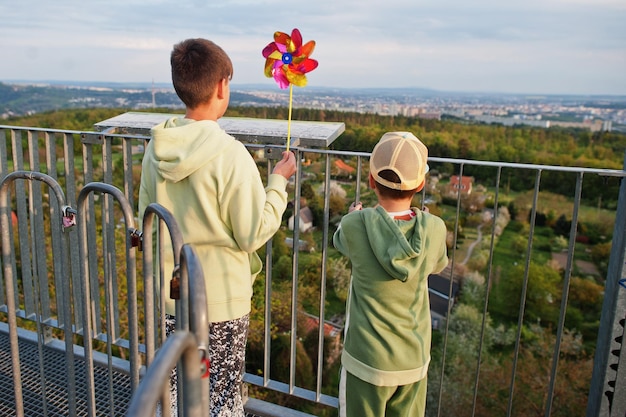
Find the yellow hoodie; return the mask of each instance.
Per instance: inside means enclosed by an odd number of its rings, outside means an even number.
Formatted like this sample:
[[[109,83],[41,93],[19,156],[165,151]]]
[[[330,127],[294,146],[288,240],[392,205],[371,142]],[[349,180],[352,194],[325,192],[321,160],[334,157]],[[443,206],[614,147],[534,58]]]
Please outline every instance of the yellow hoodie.
[[[270,239],[278,229],[287,204],[286,179],[278,174],[269,174],[268,185],[264,188],[257,166],[245,146],[227,133],[214,121],[196,121],[182,117],[172,118],[152,128],[152,138],[147,145],[143,161],[139,198],[140,225],[146,207],[153,202],[159,203],[171,212],[179,226],[185,243],[192,245],[202,264],[206,285],[209,321],[218,322],[239,318],[250,312],[252,285],[262,266],[256,251]],[[169,283],[174,260],[169,256],[165,261],[165,276]],[[175,315],[174,302],[168,296],[166,310],[168,314]]]

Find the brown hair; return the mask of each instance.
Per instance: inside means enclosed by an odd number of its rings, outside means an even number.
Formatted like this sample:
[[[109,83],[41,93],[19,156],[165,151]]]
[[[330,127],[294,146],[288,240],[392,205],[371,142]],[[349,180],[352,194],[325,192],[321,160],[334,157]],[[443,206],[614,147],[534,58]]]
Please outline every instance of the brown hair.
[[[194,109],[211,98],[218,83],[224,79],[231,79],[233,74],[233,68],[231,60],[223,49],[209,40],[198,38],[185,40],[175,45],[171,53],[170,61],[173,86],[178,96],[188,108]]]
[[[407,190],[398,190],[390,188],[376,181],[376,188],[381,196],[384,197],[394,199],[405,199],[411,197],[417,193],[417,189]],[[388,169],[384,169],[379,172],[378,175],[388,181],[399,184],[401,181],[400,177],[392,170]]]

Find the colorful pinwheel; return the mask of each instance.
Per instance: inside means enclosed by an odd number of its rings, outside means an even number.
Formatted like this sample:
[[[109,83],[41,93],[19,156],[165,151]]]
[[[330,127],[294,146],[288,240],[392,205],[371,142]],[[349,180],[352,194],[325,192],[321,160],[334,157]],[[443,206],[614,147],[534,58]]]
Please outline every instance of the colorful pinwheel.
[[[278,31],[274,33],[274,42],[269,43],[263,50],[262,54],[266,58],[265,67],[265,74],[268,78],[273,77],[281,89],[285,89],[292,84],[301,87],[307,84],[306,74],[319,66],[317,61],[309,58],[313,51],[315,46],[315,41],[310,41],[303,45],[301,33],[298,29],[293,29],[291,36],[285,33]]]
[[[274,33],[274,41],[270,43],[263,49],[262,54],[264,58],[266,58],[264,71],[265,75],[269,78],[273,77],[281,89],[290,88],[289,103],[288,131],[287,136],[287,151],[289,151],[293,89],[293,85],[304,87],[307,83],[306,74],[319,66],[317,61],[309,58],[315,47],[315,41],[310,41],[303,45],[300,31],[296,27],[291,31],[291,36],[285,33],[278,31]]]

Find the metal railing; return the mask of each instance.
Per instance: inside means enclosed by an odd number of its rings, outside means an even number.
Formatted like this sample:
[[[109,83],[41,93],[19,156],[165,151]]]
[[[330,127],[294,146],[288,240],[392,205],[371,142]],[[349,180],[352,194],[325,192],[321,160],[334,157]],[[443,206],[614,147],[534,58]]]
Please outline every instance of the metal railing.
[[[66,243],[55,240],[63,235],[61,225],[43,233],[53,240],[50,249],[38,249],[37,239],[27,239],[34,226],[27,226],[26,220],[46,209],[58,214],[65,207],[80,207],[85,217],[100,221],[108,234],[102,242],[113,241],[120,217],[107,199],[82,194],[86,184],[97,182],[112,185],[119,190],[135,213],[144,136],[0,126],[0,173],[2,180],[15,171],[38,171],[57,181],[65,195],[58,203],[43,204],[37,186],[28,191],[16,182],[15,196],[30,194],[28,199],[18,199],[8,207],[14,207],[19,243],[14,251],[5,250],[4,236],[13,226],[9,223],[10,212],[3,213],[3,287],[7,287],[7,275],[19,276],[22,282],[33,282],[34,273],[51,277],[50,283],[38,288],[64,288],[62,277],[70,277],[72,296],[81,299],[81,277],[102,277],[104,282],[89,279],[91,294],[99,293],[111,309],[102,311],[98,303],[92,303],[91,309],[75,309],[72,324],[78,334],[91,334],[109,355],[153,355],[160,341],[152,343],[147,335],[163,335],[163,330],[154,329],[147,319],[142,330],[118,328],[120,302],[115,293],[101,295],[102,287],[133,289],[131,282],[118,282],[118,276],[133,274],[131,270],[119,275],[119,265],[132,265],[132,255],[119,257],[124,251],[115,251],[113,242],[103,253],[116,253],[109,265],[98,255],[95,260],[85,254],[99,253],[97,248],[80,249],[78,237],[70,233]],[[470,389],[468,414],[479,415],[481,377],[485,371],[486,334],[489,330],[490,292],[498,276],[498,240],[502,231],[495,218],[509,200],[509,182],[526,182],[529,194],[528,207],[518,207],[528,227],[522,230],[524,243],[517,261],[521,267],[519,298],[509,301],[518,307],[517,322],[511,328],[514,334],[508,370],[510,374],[505,392],[500,394],[503,414],[515,415],[519,402],[519,369],[526,325],[529,289],[533,280],[533,264],[540,262],[536,248],[539,218],[548,210],[541,201],[542,182],[571,184],[568,197],[571,205],[565,251],[566,257],[561,274],[560,308],[552,329],[555,342],[545,366],[549,369],[539,408],[547,416],[553,414],[565,334],[570,330],[565,325],[572,279],[577,273],[577,242],[583,234],[579,229],[581,211],[590,186],[602,186],[615,192],[616,208],[607,211],[612,224],[612,246],[606,274],[606,283],[593,364],[588,391],[587,416],[623,415],[626,408],[624,397],[617,394],[626,389],[623,335],[626,292],[621,285],[626,277],[624,262],[626,250],[626,198],[625,171],[496,162],[430,157],[431,171],[447,172],[451,176],[479,176],[490,197],[487,207],[494,217],[484,223],[481,270],[485,277],[479,311],[481,320]],[[304,253],[292,249],[290,274],[289,319],[282,331],[287,340],[288,376],[276,379],[271,372],[275,359],[275,309],[277,282],[273,242],[268,242],[265,251],[264,286],[254,297],[262,302],[262,367],[246,373],[245,382],[258,389],[303,399],[324,409],[337,407],[336,391],[324,379],[329,359],[325,353],[327,340],[322,323],[326,321],[332,274],[328,264],[337,255],[329,244],[338,216],[346,212],[337,208],[337,198],[344,202],[368,198],[366,164],[369,153],[293,147],[299,161],[290,193],[294,213],[299,213],[305,184],[311,184],[322,197],[318,212],[315,246],[319,257],[314,268],[319,284],[314,310],[303,312],[302,305],[306,277]],[[465,222],[474,215],[466,198],[460,192],[448,198],[446,218],[451,238],[449,253],[451,264],[446,273],[449,285],[447,309],[440,337],[433,346],[434,362],[429,377],[429,415],[445,415],[447,371],[450,367],[451,337],[455,307],[453,287],[464,261],[456,254],[462,244]],[[22,287],[23,295],[17,317],[54,328],[67,328],[67,314],[55,309],[63,300],[37,306],[32,301],[36,286]],[[306,314],[319,317],[312,359],[315,381],[303,383],[300,376],[301,321]],[[293,230],[288,231],[294,246],[310,235],[300,229],[301,217],[293,217]],[[429,201],[441,192],[434,183],[418,196],[417,203],[438,208]],[[37,257],[28,256],[33,268],[16,267],[15,259],[23,259],[30,244],[36,249]],[[257,155],[280,147],[248,144],[250,151]],[[257,156],[263,172],[271,172],[273,159]],[[139,300],[131,309],[151,311],[150,301]],[[56,262],[44,262],[46,258],[60,259],[69,258],[65,272]],[[354,171],[339,171],[335,164],[339,159],[348,163]],[[151,277],[151,261],[146,265],[144,258],[143,273]],[[125,227],[133,228],[129,213],[124,212]],[[83,322],[92,323],[92,331],[85,333]],[[100,204],[103,208],[99,215],[93,209]]]
[[[165,340],[162,317],[165,287],[152,272],[154,251],[157,255],[156,266],[162,268],[164,254],[162,240],[152,241],[152,233],[143,234],[134,227],[134,212],[122,192],[112,185],[98,182],[87,183],[79,192],[77,210],[66,204],[65,195],[59,184],[47,174],[30,171],[14,171],[5,176],[0,185],[0,223],[2,234],[3,287],[7,290],[1,308],[6,313],[14,394],[11,408],[18,417],[40,412],[44,415],[119,415],[118,406],[125,408],[134,392],[142,399],[155,397],[154,408],[159,400],[169,407],[169,384],[162,388],[162,381],[145,378],[140,388],[140,374],[146,367],[149,374],[161,372],[150,368],[157,349]],[[180,409],[197,409],[197,415],[205,415],[208,408],[208,381],[199,377],[208,355],[208,322],[205,286],[202,269],[192,248],[182,243],[180,232],[170,213],[158,204],[150,204],[146,210],[143,227],[151,231],[155,215],[158,220],[158,236],[168,235],[172,238],[177,278],[186,297],[176,307],[188,315],[177,321],[177,329],[187,334],[185,347],[192,340],[194,350],[184,349],[178,356],[176,347],[164,349],[158,367],[171,360],[175,364],[183,356],[182,367],[179,372]],[[60,339],[64,341],[64,367],[53,371],[64,373],[64,383],[52,385],[44,374],[51,348]],[[77,224],[79,231],[78,241],[81,262],[79,286],[72,297],[72,281],[69,271],[69,237]],[[10,188],[21,189],[25,182],[30,192],[15,196],[16,201],[28,200],[28,220],[22,218],[13,233]],[[38,359],[22,364],[22,356],[32,355],[32,349],[21,349],[19,342],[21,327],[34,328]],[[144,292],[137,291],[136,247],[144,248]],[[114,235],[120,212],[125,251],[120,251]],[[121,395],[116,394],[120,374],[128,376],[128,391]],[[116,261],[121,252],[125,281],[117,281]],[[144,302],[145,333],[139,330],[140,300]],[[96,193],[103,203],[101,212],[88,204]],[[27,393],[39,392],[38,405],[26,404]],[[41,374],[37,382],[33,382],[32,367],[35,362]],[[47,193],[39,187],[43,182],[55,197],[46,200]],[[98,265],[93,276],[88,273],[91,261]],[[136,406],[129,409],[129,417],[139,412]],[[96,227],[96,217],[101,217],[101,227]],[[83,364],[84,372],[79,372],[76,364]],[[159,333],[153,324],[158,321],[161,326]],[[162,300],[160,308],[155,307],[155,300]],[[74,323],[77,315],[83,321]],[[121,297],[126,300],[125,304],[118,301]],[[98,351],[93,347],[101,342]],[[104,371],[106,378],[99,377]]]

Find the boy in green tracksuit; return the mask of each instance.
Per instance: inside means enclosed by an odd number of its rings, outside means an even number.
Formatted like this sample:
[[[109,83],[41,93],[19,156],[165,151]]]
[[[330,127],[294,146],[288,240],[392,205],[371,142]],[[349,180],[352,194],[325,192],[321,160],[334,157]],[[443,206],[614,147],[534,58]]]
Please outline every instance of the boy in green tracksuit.
[[[352,262],[351,284],[347,304],[347,312],[339,398],[340,416],[365,417],[398,416],[416,417],[425,415],[426,379],[430,359],[431,325],[428,290],[428,275],[442,271],[448,263],[446,243],[446,226],[440,218],[411,206],[412,197],[424,187],[428,153],[426,146],[410,132],[391,132],[384,134],[373,150],[370,160],[369,185],[377,194],[378,204],[375,208],[362,208],[360,203],[352,205],[333,237],[334,246]]]

